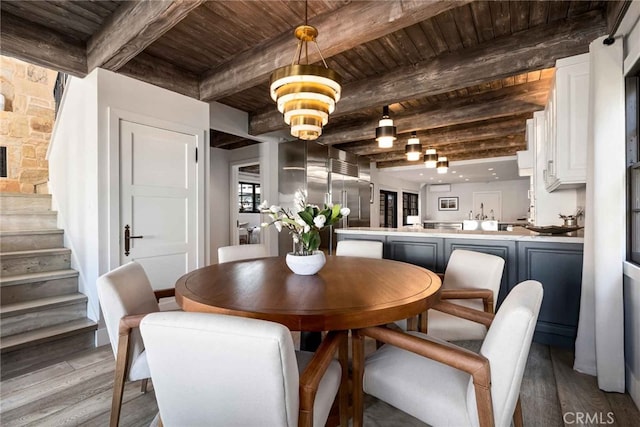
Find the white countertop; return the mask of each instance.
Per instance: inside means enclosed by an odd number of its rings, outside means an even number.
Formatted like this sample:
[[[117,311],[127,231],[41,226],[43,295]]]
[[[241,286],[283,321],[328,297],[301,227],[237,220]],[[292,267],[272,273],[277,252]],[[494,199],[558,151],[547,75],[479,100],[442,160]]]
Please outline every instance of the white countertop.
[[[447,238],[475,239],[494,240],[505,240],[539,242],[568,243],[584,243],[583,230],[560,235],[549,235],[541,234],[526,229],[522,227],[514,227],[513,231],[476,231],[450,230],[414,228],[410,227],[394,228],[353,227],[351,228],[343,228],[334,230],[339,234],[353,234],[413,237],[417,236]]]

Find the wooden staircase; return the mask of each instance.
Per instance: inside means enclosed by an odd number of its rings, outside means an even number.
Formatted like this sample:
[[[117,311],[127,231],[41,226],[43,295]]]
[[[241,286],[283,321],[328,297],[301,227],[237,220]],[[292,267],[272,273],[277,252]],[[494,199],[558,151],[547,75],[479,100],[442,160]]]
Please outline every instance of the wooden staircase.
[[[87,297],[78,292],[78,272],[70,268],[71,251],[63,247],[63,230],[56,229],[57,213],[51,210],[51,195],[37,194],[0,193],[0,354],[2,379],[9,378],[54,362],[69,355],[95,346],[95,332],[97,324],[86,317]]]

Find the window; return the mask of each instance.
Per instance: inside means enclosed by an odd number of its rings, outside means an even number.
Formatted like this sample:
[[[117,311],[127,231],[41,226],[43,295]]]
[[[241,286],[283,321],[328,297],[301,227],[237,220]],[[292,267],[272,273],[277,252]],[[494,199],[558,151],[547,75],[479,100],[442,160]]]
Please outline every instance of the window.
[[[640,159],[639,155],[640,149],[639,145],[640,99],[640,77],[637,75],[626,78],[626,116],[627,190],[627,260],[640,264]]]
[[[397,193],[388,191],[380,190],[380,227],[395,228],[397,227]]]
[[[410,193],[403,192],[403,225],[409,225],[407,221],[408,216],[418,216],[418,194]]]
[[[239,203],[239,213],[259,213],[258,207],[261,203],[260,196],[260,184],[241,182],[238,183]]]

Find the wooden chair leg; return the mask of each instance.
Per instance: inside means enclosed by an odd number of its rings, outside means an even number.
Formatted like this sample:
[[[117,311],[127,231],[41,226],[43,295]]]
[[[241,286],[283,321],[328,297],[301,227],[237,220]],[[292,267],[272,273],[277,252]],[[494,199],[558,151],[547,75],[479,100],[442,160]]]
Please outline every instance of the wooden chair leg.
[[[110,427],[118,427],[120,415],[126,375],[126,371],[128,358],[129,340],[129,334],[127,333],[119,336],[118,348],[116,362],[114,383],[110,421]]]
[[[353,417],[353,427],[362,427],[363,423],[363,385],[364,363],[364,337],[355,329],[352,333],[352,369],[353,389],[352,393]]]
[[[339,392],[339,403],[340,425],[344,427],[348,426],[349,412],[349,383],[348,360],[348,332],[341,342],[338,352],[338,356],[342,371],[341,382]]]
[[[524,427],[522,410],[521,403],[521,399],[519,395],[518,398],[515,409],[513,417],[513,421],[514,427]]]
[[[141,392],[145,394],[147,393],[148,379],[149,378],[146,378],[141,381]]]

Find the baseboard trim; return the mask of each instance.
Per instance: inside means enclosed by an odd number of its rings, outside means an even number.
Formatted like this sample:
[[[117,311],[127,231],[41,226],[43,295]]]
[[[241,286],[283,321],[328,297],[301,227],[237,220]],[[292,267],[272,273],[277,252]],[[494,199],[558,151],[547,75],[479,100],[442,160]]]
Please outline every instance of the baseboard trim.
[[[103,327],[96,330],[95,340],[96,338],[96,347],[98,347],[110,344],[110,341],[108,333],[106,327]]]

